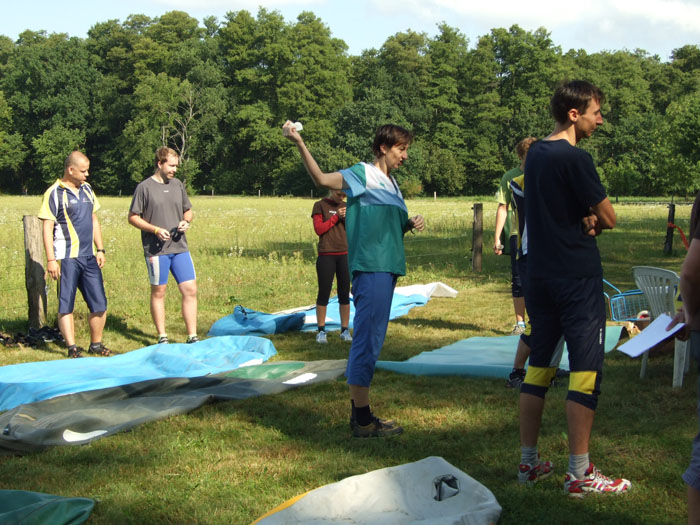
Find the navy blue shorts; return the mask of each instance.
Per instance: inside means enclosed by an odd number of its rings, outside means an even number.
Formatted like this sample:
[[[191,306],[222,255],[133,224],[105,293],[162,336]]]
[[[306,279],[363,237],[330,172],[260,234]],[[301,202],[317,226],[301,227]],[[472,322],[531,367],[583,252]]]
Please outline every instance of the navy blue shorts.
[[[355,308],[355,314],[353,322],[353,339],[349,354],[346,372],[347,381],[349,385],[369,387],[374,374],[375,368],[385,337],[389,320],[394,290],[398,275],[382,272],[354,272],[352,282],[353,301]]]
[[[59,300],[58,314],[69,314],[73,312],[76,292],[79,289],[91,313],[97,313],[107,311],[107,302],[103,282],[102,274],[95,256],[85,256],[74,258],[68,258],[60,261]]]
[[[571,373],[567,399],[595,410],[600,389],[604,352],[606,314],[601,277],[577,279],[554,278],[548,279],[527,279],[525,299],[531,326],[529,367],[521,392],[543,397],[556,371],[556,366],[552,366],[553,359],[560,337],[564,336],[567,346]]]
[[[518,249],[518,239],[517,235],[511,235],[509,241],[509,245],[511,261],[511,285],[512,297],[517,298],[524,297],[524,288],[522,279],[523,275],[521,272],[516,260]]]

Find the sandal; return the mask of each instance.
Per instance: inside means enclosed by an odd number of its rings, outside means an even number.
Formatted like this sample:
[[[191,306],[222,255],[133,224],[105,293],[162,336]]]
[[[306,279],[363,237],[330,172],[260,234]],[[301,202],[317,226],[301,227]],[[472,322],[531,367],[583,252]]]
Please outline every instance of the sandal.
[[[92,345],[88,348],[88,353],[91,354],[108,357],[112,355],[112,354],[111,350],[110,350],[101,343],[99,348],[93,348]]]
[[[68,357],[71,358],[81,358],[83,357],[82,353],[83,349],[80,347],[75,346],[77,347],[69,348],[68,351]]]

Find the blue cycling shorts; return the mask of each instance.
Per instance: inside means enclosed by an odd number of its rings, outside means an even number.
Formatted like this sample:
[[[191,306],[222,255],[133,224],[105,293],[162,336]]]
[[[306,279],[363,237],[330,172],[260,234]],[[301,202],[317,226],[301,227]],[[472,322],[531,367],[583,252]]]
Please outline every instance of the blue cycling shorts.
[[[197,279],[194,266],[191,256],[189,252],[182,252],[175,254],[169,254],[145,257],[149,276],[149,281],[151,285],[163,285],[167,284],[169,273],[172,273],[175,279],[178,284],[188,281]]]

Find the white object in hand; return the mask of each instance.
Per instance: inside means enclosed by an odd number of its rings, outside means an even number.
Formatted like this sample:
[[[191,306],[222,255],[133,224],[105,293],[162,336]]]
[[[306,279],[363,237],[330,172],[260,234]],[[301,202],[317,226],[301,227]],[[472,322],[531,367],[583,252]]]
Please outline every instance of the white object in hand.
[[[294,122],[293,126],[294,126],[298,133],[299,132],[303,130],[303,125],[299,122]]]

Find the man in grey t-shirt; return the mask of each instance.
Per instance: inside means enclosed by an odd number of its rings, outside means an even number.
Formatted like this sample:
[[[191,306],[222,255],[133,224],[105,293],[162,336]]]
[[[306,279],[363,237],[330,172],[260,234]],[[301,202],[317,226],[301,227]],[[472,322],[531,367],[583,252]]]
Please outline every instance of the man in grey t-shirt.
[[[165,327],[165,296],[169,273],[173,274],[182,295],[182,314],[188,334],[187,343],[197,343],[197,297],[196,274],[188,248],[185,232],[189,229],[193,216],[190,202],[183,184],[175,175],[179,162],[179,156],[173,149],[162,147],[157,150],[155,159],[156,169],[153,175],[139,184],[135,191],[129,212],[129,223],[140,230],[151,287],[150,308],[154,323],[159,336],[159,343],[169,343]]]

